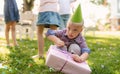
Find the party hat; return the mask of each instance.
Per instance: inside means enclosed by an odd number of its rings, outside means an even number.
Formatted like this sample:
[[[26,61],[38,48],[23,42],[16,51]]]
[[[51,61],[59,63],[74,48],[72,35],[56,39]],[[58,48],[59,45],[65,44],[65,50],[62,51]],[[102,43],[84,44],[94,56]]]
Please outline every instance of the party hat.
[[[73,23],[78,23],[79,24],[83,23],[82,13],[81,9],[81,5],[79,4],[75,11],[71,17],[70,21]]]

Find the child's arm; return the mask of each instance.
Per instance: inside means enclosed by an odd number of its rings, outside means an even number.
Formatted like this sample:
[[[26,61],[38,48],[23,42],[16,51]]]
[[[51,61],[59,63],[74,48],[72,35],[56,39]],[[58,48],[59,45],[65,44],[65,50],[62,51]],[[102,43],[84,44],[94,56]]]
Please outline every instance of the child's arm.
[[[83,61],[87,60],[88,57],[90,53],[90,49],[88,48],[84,37],[81,37],[80,39],[82,43],[80,43],[80,45],[82,53],[80,56],[76,54],[73,54],[72,56],[74,61],[75,60],[77,62],[85,62]]]
[[[86,52],[85,52],[80,56],[76,54],[72,54],[72,56],[73,60],[80,63],[83,62],[88,58],[89,54]]]
[[[61,31],[60,33],[57,31],[49,29],[46,34],[47,38],[51,41],[55,43],[55,45],[57,45],[59,47],[66,45],[65,44],[62,40],[59,40],[61,39],[57,37],[56,34],[61,35]]]
[[[55,43],[55,45],[58,45],[56,46],[61,47],[65,45],[64,42],[54,35],[49,35],[47,38],[51,41]]]

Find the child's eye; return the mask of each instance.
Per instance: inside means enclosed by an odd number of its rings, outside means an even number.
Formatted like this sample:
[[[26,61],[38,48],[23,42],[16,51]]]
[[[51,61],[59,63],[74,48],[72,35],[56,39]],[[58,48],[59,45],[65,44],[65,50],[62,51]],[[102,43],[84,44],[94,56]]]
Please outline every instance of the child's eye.
[[[74,29],[74,31],[79,31],[76,29]]]

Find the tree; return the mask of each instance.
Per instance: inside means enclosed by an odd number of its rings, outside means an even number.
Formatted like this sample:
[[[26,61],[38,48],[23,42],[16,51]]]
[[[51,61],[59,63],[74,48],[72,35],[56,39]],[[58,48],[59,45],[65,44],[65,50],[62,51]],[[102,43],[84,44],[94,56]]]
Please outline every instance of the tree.
[[[23,12],[27,11],[31,11],[34,5],[34,0],[23,0]]]
[[[104,6],[108,5],[107,0],[91,0],[89,1],[97,5],[104,5]]]

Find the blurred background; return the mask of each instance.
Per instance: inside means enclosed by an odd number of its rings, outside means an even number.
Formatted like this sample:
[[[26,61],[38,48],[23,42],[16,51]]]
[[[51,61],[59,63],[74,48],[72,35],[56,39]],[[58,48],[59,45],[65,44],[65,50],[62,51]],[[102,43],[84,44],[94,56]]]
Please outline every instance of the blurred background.
[[[91,53],[89,58],[87,61],[92,71],[92,74],[120,74],[120,27],[120,0],[78,0],[77,2],[73,4],[74,6],[72,9],[73,13],[75,9],[77,4],[80,3],[81,3],[83,17],[84,19],[85,28],[83,31],[83,33],[86,39],[88,46],[91,50]],[[4,20],[3,8],[4,6],[4,0],[0,0],[0,74],[64,74],[62,73],[56,72],[50,68],[46,66],[44,60],[36,59],[32,59],[31,56],[36,55],[36,54],[38,51],[37,44],[36,46],[37,41],[36,32],[36,24],[39,5],[39,0],[16,0],[16,2],[17,2],[20,14],[20,20],[18,24],[16,25],[17,39],[19,46],[17,47],[8,47],[6,46],[6,42],[4,30],[5,25]],[[45,42],[45,57],[49,47],[52,43],[46,38],[43,39],[47,42]],[[30,35],[30,39],[25,37],[29,37]]]
[[[120,29],[120,0],[78,0],[77,4],[78,3],[80,2],[81,3],[83,16],[85,22],[85,26],[87,29],[87,30],[91,29],[89,30],[105,31],[119,31]],[[17,2],[20,13],[22,12],[22,13],[26,11],[33,11],[31,12],[35,15],[37,15],[38,11],[39,4],[39,0],[16,0],[16,2]],[[3,12],[4,0],[0,0],[1,5],[0,8],[0,27],[2,26],[4,22],[2,21],[4,20],[3,17]],[[3,28],[0,28],[0,30],[3,30]]]

